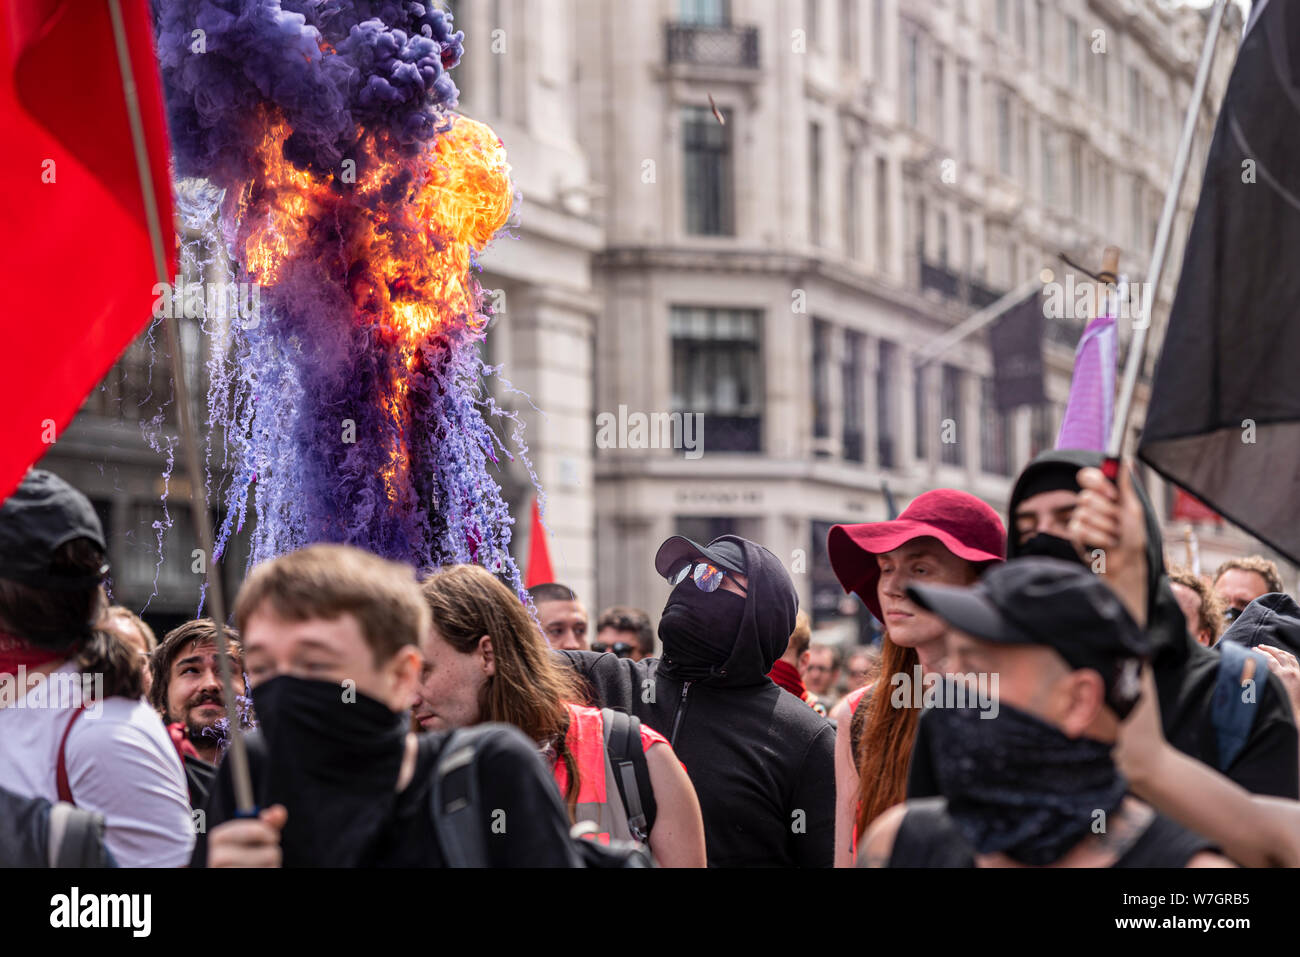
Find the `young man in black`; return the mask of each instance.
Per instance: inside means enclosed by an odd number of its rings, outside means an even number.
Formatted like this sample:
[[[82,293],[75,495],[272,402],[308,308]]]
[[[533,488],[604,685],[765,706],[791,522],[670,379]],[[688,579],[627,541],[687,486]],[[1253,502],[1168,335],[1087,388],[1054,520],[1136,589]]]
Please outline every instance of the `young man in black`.
[[[1019,476],[1010,499],[1007,550],[1008,562],[1031,556],[1056,557],[1093,570],[1124,602],[1152,645],[1151,664],[1158,692],[1162,724],[1171,746],[1219,771],[1252,793],[1300,799],[1300,743],[1285,688],[1274,674],[1256,678],[1254,696],[1234,696],[1240,711],[1223,709],[1224,696],[1215,697],[1219,683],[1240,685],[1241,665],[1222,661],[1223,648],[1210,649],[1198,644],[1190,634],[1166,572],[1158,517],[1126,464],[1122,490],[1101,474],[1102,454],[1078,450],[1057,450],[1040,454]],[[908,782],[908,798],[936,794],[927,720],[919,723]]]
[[[1028,558],[994,568],[973,588],[915,584],[906,591],[913,602],[947,622],[950,673],[941,698],[927,713],[939,796],[896,805],[876,819],[861,842],[859,867],[1201,867],[1232,866],[1205,840],[1171,821],[1131,795],[1110,754],[1121,722],[1141,696],[1140,667],[1152,648],[1114,593],[1089,571],[1055,558]]]
[[[430,638],[430,616],[411,569],[346,546],[316,545],[257,566],[243,585],[234,608],[259,726],[247,739],[258,819],[235,819],[230,759],[223,762],[207,812],[208,835],[200,835],[194,859],[195,866],[245,866],[440,867],[450,860],[433,815],[433,781],[448,734],[416,735],[408,730],[408,710],[423,664],[419,645]],[[579,866],[565,812],[551,777],[530,741],[511,726],[497,726],[477,744],[478,833],[469,841],[485,849],[487,866]]]

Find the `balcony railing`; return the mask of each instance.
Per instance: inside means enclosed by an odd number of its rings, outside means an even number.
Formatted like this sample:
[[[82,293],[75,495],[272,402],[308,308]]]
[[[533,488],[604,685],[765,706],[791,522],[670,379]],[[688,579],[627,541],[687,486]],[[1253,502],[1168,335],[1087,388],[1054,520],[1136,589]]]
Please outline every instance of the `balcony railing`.
[[[956,273],[942,266],[931,264],[923,260],[920,265],[920,278],[922,290],[932,289],[949,298],[959,298],[959,279]]]
[[[752,69],[759,68],[758,27],[704,26],[670,23],[666,30],[668,63]]]
[[[956,273],[944,266],[931,263],[921,259],[920,264],[920,282],[922,290],[933,289],[946,297],[976,309],[980,309],[995,303],[1005,292],[987,287],[975,279]]]
[[[988,288],[974,280],[966,282],[966,294],[965,301],[978,310],[995,303],[1004,293]]]

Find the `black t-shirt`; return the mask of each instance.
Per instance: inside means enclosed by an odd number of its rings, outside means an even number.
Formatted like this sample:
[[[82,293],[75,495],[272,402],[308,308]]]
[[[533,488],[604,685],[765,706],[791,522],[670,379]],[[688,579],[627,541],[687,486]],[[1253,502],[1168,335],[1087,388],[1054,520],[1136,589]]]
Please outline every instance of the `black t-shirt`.
[[[940,797],[909,801],[895,838],[888,867],[975,868],[975,853],[946,811],[946,799]],[[1117,868],[1183,868],[1197,854],[1214,848],[1211,842],[1157,813],[1140,836],[1110,867]]]
[[[202,808],[206,805],[216,779],[217,771],[217,766],[202,759],[186,755],[182,760],[192,808]]]
[[[479,789],[486,848],[490,867],[581,867],[569,834],[568,818],[554,780],[523,733],[503,726],[504,733],[481,737],[478,751]],[[436,762],[447,737],[446,732],[419,735],[416,767],[410,784],[399,794],[392,811],[357,865],[361,867],[446,867],[433,822],[431,796]],[[223,762],[206,810],[206,832],[233,817],[233,786],[227,762]],[[255,793],[268,757],[265,743],[255,731],[247,735],[250,768]],[[198,835],[191,867],[207,866],[207,832]],[[493,829],[494,812],[503,811],[507,827]]]

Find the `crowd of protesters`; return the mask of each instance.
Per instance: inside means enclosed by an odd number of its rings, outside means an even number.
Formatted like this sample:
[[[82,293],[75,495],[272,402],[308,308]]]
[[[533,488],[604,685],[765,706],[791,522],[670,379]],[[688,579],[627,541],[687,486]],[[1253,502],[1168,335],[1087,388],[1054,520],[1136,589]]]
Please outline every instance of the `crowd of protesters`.
[[[594,619],[573,589],[551,582],[518,594],[485,568],[469,565],[417,570],[344,545],[314,545],[255,566],[239,588],[228,627],[196,618],[158,638],[137,614],[108,602],[104,531],[88,499],[52,473],[33,469],[0,508],[0,864],[38,866],[802,866],[1259,866],[1300,864],[1300,612],[1272,562],[1257,556],[1228,560],[1209,578],[1165,564],[1157,517],[1127,469],[1107,480],[1094,453],[1049,452],[1030,463],[1014,484],[1006,521],[973,494],[945,488],[920,494],[894,521],[833,526],[826,546],[836,576],[881,625],[878,646],[850,647],[816,638],[787,568],[763,545],[729,534],[705,544],[674,535],[647,559],[671,589],[655,629],[645,610],[613,605]]]

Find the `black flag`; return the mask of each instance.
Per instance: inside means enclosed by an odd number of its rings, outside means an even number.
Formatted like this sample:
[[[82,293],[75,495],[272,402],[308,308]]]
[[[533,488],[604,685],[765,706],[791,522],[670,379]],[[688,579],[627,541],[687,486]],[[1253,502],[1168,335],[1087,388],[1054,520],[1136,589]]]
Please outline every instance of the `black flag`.
[[[1300,563],[1300,267],[1300,10],[1300,5],[1273,0],[1262,5],[1240,48],[1218,119],[1164,342],[1157,366],[1138,454],[1148,465],[1292,560]]]
[[[994,401],[998,412],[1006,413],[1022,405],[1041,405],[1045,400],[1043,377],[1043,341],[1044,309],[1042,291],[1036,290],[1023,300],[1008,308],[988,331],[994,369]]]

